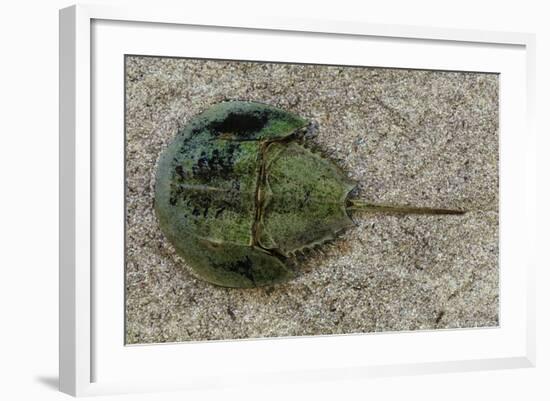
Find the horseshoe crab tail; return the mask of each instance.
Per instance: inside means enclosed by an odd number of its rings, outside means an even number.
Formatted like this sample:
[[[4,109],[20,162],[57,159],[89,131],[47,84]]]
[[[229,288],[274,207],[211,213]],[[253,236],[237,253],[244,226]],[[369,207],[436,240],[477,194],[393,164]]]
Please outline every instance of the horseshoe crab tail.
[[[467,212],[466,211],[453,209],[446,209],[421,207],[398,206],[373,204],[360,200],[347,199],[346,209],[352,211],[358,211],[368,213],[402,214],[438,215],[461,215]]]

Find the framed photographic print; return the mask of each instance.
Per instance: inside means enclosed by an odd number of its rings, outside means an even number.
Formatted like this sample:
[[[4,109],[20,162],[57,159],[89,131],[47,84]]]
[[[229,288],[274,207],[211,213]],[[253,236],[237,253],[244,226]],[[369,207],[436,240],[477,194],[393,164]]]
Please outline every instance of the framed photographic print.
[[[249,381],[268,383],[534,366],[533,226],[534,222],[534,134],[532,130],[534,36],[524,34],[265,18],[205,17],[143,9],[113,9],[101,6],[73,6],[60,12],[60,388],[73,395],[245,385]]]

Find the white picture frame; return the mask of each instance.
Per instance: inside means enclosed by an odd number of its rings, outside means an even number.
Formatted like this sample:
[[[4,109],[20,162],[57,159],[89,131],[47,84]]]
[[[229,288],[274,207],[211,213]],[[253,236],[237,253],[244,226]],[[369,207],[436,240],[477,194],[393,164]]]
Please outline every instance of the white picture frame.
[[[250,381],[265,383],[353,378],[535,366],[534,277],[535,193],[534,72],[534,34],[491,32],[346,22],[266,18],[242,19],[212,14],[207,16],[150,8],[113,8],[106,6],[79,5],[60,10],[60,390],[76,396],[100,394],[238,386]],[[215,58],[252,59],[268,61],[297,60],[289,39],[313,46],[330,46],[335,37],[340,44],[321,59],[313,54],[302,61],[367,65],[346,48],[346,42],[359,41],[371,47],[374,66],[497,72],[501,74],[501,217],[501,324],[498,328],[291,338],[125,347],[123,339],[123,293],[120,252],[123,244],[120,197],[123,153],[121,121],[124,111],[121,89],[122,75],[120,56],[126,54],[205,57],[217,52]],[[178,48],[170,37],[193,34],[200,40],[201,48]],[[220,35],[242,42],[239,46],[214,49]],[[261,55],[253,43],[255,34],[270,43]],[[98,131],[114,133],[98,142],[93,133]],[[117,194],[114,199],[104,196],[113,188]],[[269,366],[260,360],[270,360]]]

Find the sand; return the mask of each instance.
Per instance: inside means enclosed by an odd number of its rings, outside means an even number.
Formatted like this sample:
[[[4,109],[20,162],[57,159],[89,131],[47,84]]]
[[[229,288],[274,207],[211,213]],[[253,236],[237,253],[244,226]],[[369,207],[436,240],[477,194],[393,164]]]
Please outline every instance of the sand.
[[[127,344],[394,331],[448,329],[499,326],[498,210],[498,75],[494,74],[232,62],[129,56],[126,61],[126,173],[127,177],[126,216],[126,338]],[[302,263],[299,277],[283,285],[253,289],[228,289],[198,280],[159,230],[153,208],[155,167],[159,155],[190,118],[222,100],[252,100],[270,104],[295,113],[317,124],[317,134],[312,140],[343,167],[358,184],[357,196],[376,203],[465,209],[467,213],[460,216],[422,216],[354,215],[355,227]]]

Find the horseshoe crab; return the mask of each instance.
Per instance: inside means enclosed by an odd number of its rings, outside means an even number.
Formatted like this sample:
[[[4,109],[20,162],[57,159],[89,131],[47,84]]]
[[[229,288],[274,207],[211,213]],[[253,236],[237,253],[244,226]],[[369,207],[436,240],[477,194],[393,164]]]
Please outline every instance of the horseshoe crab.
[[[438,214],[462,214],[459,210],[374,205],[349,197],[356,185],[337,164],[306,146],[307,121],[292,113],[261,103],[233,101],[215,105],[190,121],[161,155],[156,172],[155,209],[161,230],[198,277],[211,283],[227,287],[255,287],[280,283],[295,277],[295,255],[337,238],[342,231],[353,226],[350,215],[353,211],[395,213]]]

